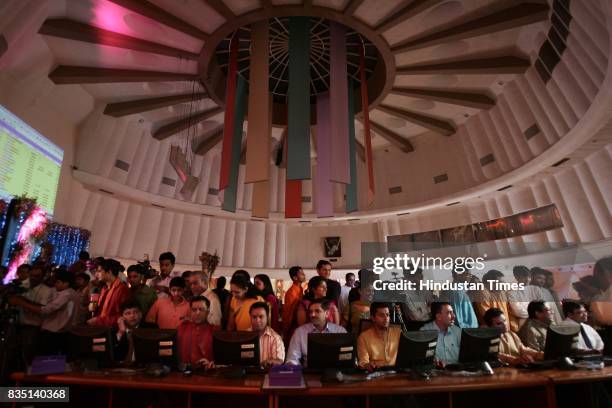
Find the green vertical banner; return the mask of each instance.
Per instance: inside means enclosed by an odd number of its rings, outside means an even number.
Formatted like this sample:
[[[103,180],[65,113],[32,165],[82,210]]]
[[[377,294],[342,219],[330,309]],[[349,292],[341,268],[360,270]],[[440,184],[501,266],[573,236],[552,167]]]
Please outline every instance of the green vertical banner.
[[[246,100],[248,85],[246,81],[240,76],[238,76],[236,88],[236,93],[234,111],[234,117],[232,145],[229,178],[229,185],[224,191],[224,197],[222,209],[231,212],[236,212],[236,206],[239,168],[239,164],[241,152],[243,131],[243,125],[245,114]]]
[[[287,180],[302,180],[311,178],[310,150],[310,66],[309,62],[310,48],[310,17],[289,17],[289,76],[288,99],[288,145]]]
[[[346,212],[348,213],[353,212],[358,210],[357,185],[356,154],[355,128],[354,121],[355,112],[354,111],[354,91],[353,87],[354,85],[353,81],[349,78],[348,87],[348,132],[349,156],[350,178],[350,183],[346,185]]]

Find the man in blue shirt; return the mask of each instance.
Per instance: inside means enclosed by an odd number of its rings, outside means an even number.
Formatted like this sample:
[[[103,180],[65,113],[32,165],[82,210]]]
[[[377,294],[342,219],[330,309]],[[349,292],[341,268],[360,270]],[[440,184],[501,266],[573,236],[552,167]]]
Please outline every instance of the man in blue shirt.
[[[461,335],[461,329],[454,324],[455,316],[452,306],[447,302],[433,302],[431,306],[431,313],[434,320],[421,327],[421,330],[429,330],[438,331],[438,338],[435,353],[436,362],[443,365],[458,363],[459,356]]]
[[[286,364],[299,365],[302,360],[304,366],[307,366],[307,356],[308,352],[307,348],[308,336],[309,333],[347,333],[343,327],[327,321],[327,314],[330,304],[328,300],[324,299],[318,299],[312,301],[309,306],[308,311],[310,322],[298,327],[291,338],[286,359]]]

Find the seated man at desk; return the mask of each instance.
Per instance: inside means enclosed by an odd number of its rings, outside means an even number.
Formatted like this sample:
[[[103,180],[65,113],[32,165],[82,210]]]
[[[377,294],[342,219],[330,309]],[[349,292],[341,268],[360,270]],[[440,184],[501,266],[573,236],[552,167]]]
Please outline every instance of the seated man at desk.
[[[588,313],[585,308],[584,305],[573,301],[563,301],[563,312],[566,318],[563,322],[567,324],[576,324],[580,325],[580,334],[577,347],[580,350],[586,352],[602,352],[604,348],[604,344],[599,334],[590,326],[586,324],[588,317]]]
[[[212,368],[214,365],[212,342],[213,344],[212,333],[214,328],[207,320],[210,305],[210,301],[205,296],[195,296],[189,301],[190,309],[190,315],[182,321],[178,328],[178,339],[180,360],[182,363],[189,364],[194,368]]]
[[[373,326],[360,334],[357,343],[357,347],[359,366],[370,371],[380,367],[395,365],[398,352],[401,329],[399,326],[390,326],[390,308],[389,304],[381,302],[373,302],[370,307],[370,313]]]
[[[251,317],[251,331],[259,332],[259,338],[260,360],[261,365],[266,367],[283,364],[285,357],[285,350],[283,341],[280,335],[273,330],[268,324],[269,308],[268,304],[264,302],[256,302],[250,306],[249,312]]]
[[[518,334],[524,345],[538,351],[544,351],[546,340],[546,336],[547,330],[553,320],[551,310],[547,304],[543,301],[531,301],[528,306],[528,315],[529,317],[519,330]]]
[[[429,330],[438,331],[438,338],[435,353],[436,364],[441,365],[454,364],[458,363],[461,338],[461,329],[454,324],[455,316],[452,306],[447,302],[433,302],[431,305],[431,314],[434,320],[421,327],[421,330]]]
[[[325,299],[315,299],[309,304],[308,311],[310,322],[298,327],[291,338],[287,354],[286,364],[299,365],[302,360],[304,366],[307,366],[307,356],[308,352],[307,347],[309,333],[346,333],[346,330],[341,326],[327,321],[327,312],[330,306],[330,302]]]
[[[118,329],[115,335],[117,341],[115,344],[115,359],[127,363],[131,363],[135,361],[134,348],[132,337],[132,330],[139,328],[157,328],[156,324],[142,321],[142,313],[138,301],[134,299],[126,301],[122,304],[120,309],[121,315],[118,319],[117,325]]]
[[[501,330],[500,341],[500,348],[498,358],[502,361],[511,365],[529,364],[535,360],[539,360],[543,359],[543,352],[535,350],[524,345],[518,335],[510,330],[505,316],[502,310],[495,308],[490,308],[485,312],[484,317],[485,324],[489,327],[495,327]]]

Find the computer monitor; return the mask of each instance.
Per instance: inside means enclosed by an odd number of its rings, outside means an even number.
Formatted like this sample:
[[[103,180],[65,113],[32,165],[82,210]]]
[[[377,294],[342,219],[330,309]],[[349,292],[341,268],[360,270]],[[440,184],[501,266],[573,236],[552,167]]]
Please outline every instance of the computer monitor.
[[[256,366],[260,366],[259,336],[257,332],[247,331],[222,331],[218,332],[213,332],[213,353],[215,357],[215,365],[229,365],[245,367]]]
[[[498,359],[501,331],[497,328],[462,328],[461,343],[459,357],[459,363],[465,363],[496,362]]]
[[[562,357],[567,357],[571,356],[576,348],[579,339],[580,329],[580,325],[552,325],[548,327],[547,331],[544,354],[544,359],[549,360],[558,359]]]
[[[598,330],[598,332],[604,343],[603,355],[612,357],[612,326],[606,326],[605,328]]]
[[[404,331],[400,337],[395,367],[399,369],[424,369],[433,368],[435,351],[438,337],[438,331]]]
[[[145,365],[154,363],[163,364],[170,367],[176,367],[178,360],[177,330],[170,329],[136,328],[132,332],[132,337],[134,348],[135,363],[138,365]]]
[[[308,349],[308,359],[307,364],[309,369],[321,370],[330,369],[341,370],[354,368],[356,364],[356,341],[354,336],[349,333],[310,333],[308,336],[307,351]]]
[[[79,326],[74,328],[70,332],[69,341],[70,349],[68,357],[70,361],[80,362],[84,368],[91,369],[96,369],[100,367],[109,367],[114,362],[113,347],[113,339],[109,328],[101,326]]]

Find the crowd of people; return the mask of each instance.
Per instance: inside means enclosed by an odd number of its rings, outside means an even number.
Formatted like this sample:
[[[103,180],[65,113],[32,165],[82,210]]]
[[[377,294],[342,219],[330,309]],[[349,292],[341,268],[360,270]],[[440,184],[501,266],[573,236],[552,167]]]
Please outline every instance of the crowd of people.
[[[316,264],[317,275],[307,281],[302,267],[294,266],[287,271],[292,283],[282,298],[276,296],[270,277],[264,274],[251,277],[248,271],[238,269],[228,281],[222,276],[213,281],[204,261],[201,271],[174,272],[175,256],[168,252],[159,255],[159,273],[141,263],[129,266],[126,270],[117,260],[101,258],[89,259],[88,253],[82,253],[78,262],[68,268],[51,268],[43,264],[21,265],[17,271],[17,278],[3,289],[9,304],[18,310],[16,333],[21,354],[27,363],[35,356],[67,352],[67,337],[71,329],[83,325],[108,327],[116,338],[116,358],[129,363],[135,360],[131,332],[137,328],[177,329],[179,359],[196,367],[208,368],[214,365],[213,332],[217,330],[238,331],[254,331],[259,334],[261,363],[265,366],[284,364],[308,364],[308,334],[313,333],[353,333],[357,338],[358,366],[369,369],[395,365],[401,333],[406,330],[431,330],[439,332],[434,360],[440,365],[458,363],[462,328],[495,327],[501,331],[499,359],[511,365],[525,364],[543,358],[547,329],[552,324],[573,324],[582,327],[578,349],[591,353],[601,352],[604,347],[603,341],[592,325],[602,327],[612,324],[612,299],[605,299],[612,285],[612,257],[604,258],[595,263],[593,276],[599,288],[600,296],[592,296],[588,305],[578,300],[558,299],[552,273],[539,267],[516,266],[513,270],[514,280],[525,284],[525,290],[507,292],[486,290],[478,293],[455,291],[432,292],[406,291],[401,302],[389,303],[380,300],[368,278],[372,273],[364,269],[355,274],[347,272],[343,286],[331,277],[332,265],[323,259]],[[491,270],[482,276],[482,281],[504,281],[503,272]],[[422,271],[405,271],[405,279],[416,281],[424,279]],[[475,281],[476,277],[467,272],[453,275],[455,281]],[[363,322],[368,320],[368,329],[363,329]]]

